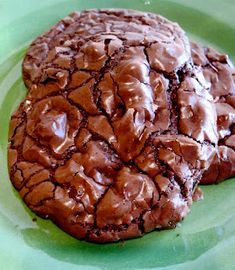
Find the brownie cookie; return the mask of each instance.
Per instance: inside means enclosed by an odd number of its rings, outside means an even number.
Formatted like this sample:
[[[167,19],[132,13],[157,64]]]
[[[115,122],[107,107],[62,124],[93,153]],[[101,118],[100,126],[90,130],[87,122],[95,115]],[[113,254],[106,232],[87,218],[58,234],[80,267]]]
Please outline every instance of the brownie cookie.
[[[196,65],[202,69],[206,82],[210,84],[210,92],[214,99],[217,115],[217,126],[219,137],[218,150],[214,155],[212,163],[201,179],[201,183],[207,184],[219,182],[235,175],[235,70],[227,55],[220,54],[213,49],[201,46],[191,42],[192,56],[195,65]]]
[[[168,73],[178,69],[184,65],[191,58],[190,49],[190,45],[183,30],[177,25],[160,16],[154,14],[128,10],[90,10],[80,13],[76,12],[65,18],[58,23],[46,33],[34,40],[28,50],[23,63],[23,77],[28,89],[34,84],[37,84],[37,96],[42,97],[46,94],[58,91],[52,89],[64,89],[65,87],[74,88],[91,77],[94,77],[95,73],[99,74],[101,69],[105,69],[108,64],[116,64],[111,62],[118,62],[121,55],[127,48],[132,47],[132,53],[137,54],[142,50],[141,54],[145,53],[150,60],[149,64],[156,69]],[[69,85],[70,77],[74,70],[88,72],[81,75],[76,73],[74,78],[79,78],[78,85]],[[43,89],[39,88],[45,86],[45,81],[50,81],[50,88],[43,93]],[[154,57],[157,53],[158,59]],[[115,55],[115,59],[111,58]],[[32,92],[36,91],[32,88]]]
[[[9,161],[9,170],[11,181],[29,207],[42,217],[49,218],[64,230],[77,238],[101,243],[140,236],[153,229],[172,228],[185,217],[189,210],[194,192],[204,172],[209,166],[215,154],[218,140],[216,108],[212,96],[206,86],[201,83],[202,74],[199,68],[195,68],[191,60],[190,45],[182,29],[176,24],[154,14],[127,10],[91,10],[78,13],[74,13],[64,19],[32,43],[23,62],[23,76],[28,89],[28,94],[11,118],[10,128]]]

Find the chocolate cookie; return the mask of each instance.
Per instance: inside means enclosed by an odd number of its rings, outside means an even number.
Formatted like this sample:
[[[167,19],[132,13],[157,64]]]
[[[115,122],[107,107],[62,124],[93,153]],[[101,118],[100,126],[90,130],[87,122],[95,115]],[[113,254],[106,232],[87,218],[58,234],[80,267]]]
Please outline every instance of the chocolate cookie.
[[[191,43],[193,63],[202,69],[206,82],[210,84],[210,92],[214,99],[217,115],[217,128],[219,136],[218,147],[218,151],[214,153],[213,161],[208,169],[204,174],[200,182],[206,184],[220,182],[230,177],[235,175],[235,69],[232,64],[227,55],[221,54],[210,48],[204,47],[194,43]]]
[[[201,82],[202,74],[199,68],[194,68],[191,58],[189,42],[182,29],[176,24],[154,14],[127,10],[90,10],[79,13],[74,13],[64,19],[32,43],[23,62],[23,76],[28,89],[28,94],[12,117],[10,126],[9,167],[11,181],[29,207],[42,217],[50,218],[64,230],[77,238],[100,242],[107,242],[140,236],[153,229],[172,228],[188,213],[193,194],[202,176],[214,157],[219,136],[217,132],[217,116],[213,98],[208,89]]]

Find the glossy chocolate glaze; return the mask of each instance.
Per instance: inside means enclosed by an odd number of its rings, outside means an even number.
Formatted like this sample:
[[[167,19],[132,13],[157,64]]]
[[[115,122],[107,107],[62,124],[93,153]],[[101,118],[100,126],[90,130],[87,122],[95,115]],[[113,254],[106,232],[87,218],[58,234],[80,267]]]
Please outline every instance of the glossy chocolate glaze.
[[[203,174],[217,155],[217,144],[222,134],[217,129],[217,115],[223,115],[225,108],[220,108],[214,104],[213,93],[220,91],[215,87],[213,92],[203,76],[202,63],[196,63],[199,67],[194,67],[191,56],[189,41],[180,27],[158,15],[128,10],[88,10],[80,13],[76,12],[65,18],[34,41],[29,48],[23,63],[23,77],[29,93],[11,118],[9,153],[9,173],[13,184],[29,207],[42,217],[50,218],[64,230],[77,238],[100,242],[107,242],[140,236],[154,229],[172,228],[186,216],[192,203],[193,194]],[[221,123],[221,130],[227,129],[231,121],[227,120],[226,125]]]

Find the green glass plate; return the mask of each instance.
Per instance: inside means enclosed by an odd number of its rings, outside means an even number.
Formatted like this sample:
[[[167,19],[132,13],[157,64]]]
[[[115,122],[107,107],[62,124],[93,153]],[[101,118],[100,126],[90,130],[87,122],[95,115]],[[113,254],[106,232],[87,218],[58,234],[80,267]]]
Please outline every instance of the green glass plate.
[[[8,177],[6,156],[8,124],[11,113],[23,98],[26,92],[21,76],[21,62],[26,49],[32,39],[46,30],[61,18],[73,10],[96,7],[120,7],[146,10],[162,14],[172,20],[179,22],[191,38],[216,48],[229,54],[232,60],[235,61],[235,7],[234,0],[226,0],[222,1],[214,0],[183,0],[179,1],[157,0],[63,0],[43,0],[39,1],[29,0],[0,0],[0,160],[1,164],[0,177],[0,270],[78,269],[84,270],[161,269],[191,269],[214,269],[235,269],[235,181],[231,179],[219,185],[203,187],[205,199],[194,204],[188,217],[174,230],[152,232],[141,238],[112,244],[100,245],[77,240],[64,233],[49,221],[38,218],[34,221],[35,215],[27,209],[11,185]]]

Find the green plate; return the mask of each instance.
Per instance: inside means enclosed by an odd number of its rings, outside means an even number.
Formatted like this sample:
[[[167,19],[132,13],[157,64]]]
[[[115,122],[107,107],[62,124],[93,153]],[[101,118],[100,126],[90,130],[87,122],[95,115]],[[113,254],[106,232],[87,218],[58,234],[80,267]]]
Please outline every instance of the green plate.
[[[227,53],[235,60],[235,9],[234,0],[183,0],[179,1],[157,0],[75,0],[42,0],[38,1],[30,0],[0,0],[0,147],[0,160],[1,164],[0,177],[0,269],[5,270],[78,269],[85,270],[154,269],[196,269],[235,269],[235,181],[230,180],[216,186],[207,186],[203,187],[205,199],[194,204],[188,217],[174,230],[149,233],[142,238],[112,244],[100,245],[79,241],[64,233],[49,221],[37,218],[37,221],[32,221],[35,215],[27,209],[11,185],[8,178],[6,156],[8,125],[10,115],[17,105],[23,98],[26,92],[21,77],[21,62],[26,49],[31,40],[54,24],[58,20],[73,10],[95,7],[121,7],[152,11],[163,15],[180,23],[191,38],[213,46]]]

